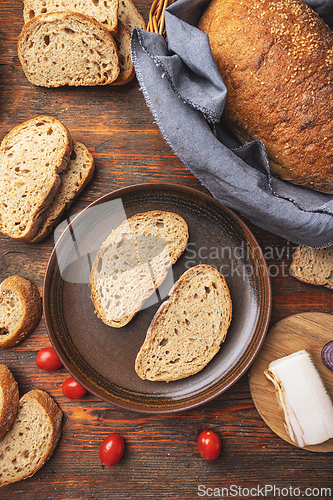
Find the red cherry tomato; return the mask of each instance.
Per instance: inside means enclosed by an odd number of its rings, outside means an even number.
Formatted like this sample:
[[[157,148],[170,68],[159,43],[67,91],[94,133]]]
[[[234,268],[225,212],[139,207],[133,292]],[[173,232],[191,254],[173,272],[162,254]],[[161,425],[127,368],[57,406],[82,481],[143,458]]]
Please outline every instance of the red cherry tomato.
[[[211,430],[205,430],[200,433],[197,442],[198,450],[203,459],[210,461],[215,460],[219,456],[221,449],[221,441],[219,435],[215,431]]]
[[[69,377],[62,385],[62,391],[64,395],[64,396],[70,399],[79,399],[83,397],[86,394],[87,390],[72,377]]]
[[[56,353],[53,347],[45,347],[47,348],[42,348],[38,353],[36,358],[36,362],[37,366],[43,370],[47,371],[51,371],[56,370],[62,366],[62,363]]]
[[[111,467],[117,464],[121,458],[124,452],[124,441],[122,437],[117,434],[111,434],[103,441],[100,447],[99,452],[99,458],[102,464],[106,466]]]

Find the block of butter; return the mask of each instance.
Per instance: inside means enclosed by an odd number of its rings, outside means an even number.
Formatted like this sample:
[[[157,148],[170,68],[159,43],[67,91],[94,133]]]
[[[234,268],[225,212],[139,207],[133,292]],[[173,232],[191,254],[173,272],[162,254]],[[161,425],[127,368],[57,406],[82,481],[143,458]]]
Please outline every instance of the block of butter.
[[[269,364],[268,369],[264,372],[267,378],[272,381],[275,387],[279,405],[283,412],[286,431],[294,443],[301,447],[319,444],[333,437],[333,406],[332,401],[316,368],[309,354],[305,349],[284,357],[277,359]]]

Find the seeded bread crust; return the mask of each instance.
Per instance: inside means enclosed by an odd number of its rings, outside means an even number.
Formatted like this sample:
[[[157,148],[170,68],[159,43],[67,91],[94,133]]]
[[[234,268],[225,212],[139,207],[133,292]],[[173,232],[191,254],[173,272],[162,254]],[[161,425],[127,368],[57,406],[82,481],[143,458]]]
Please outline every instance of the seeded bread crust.
[[[53,453],[61,435],[61,424],[63,413],[53,399],[45,391],[39,390],[32,390],[23,396],[20,400],[18,410],[12,426],[0,441],[0,487],[28,478],[35,474],[49,459]]]
[[[59,174],[67,168],[72,149],[72,140],[69,132],[65,126],[53,117],[39,116],[23,123],[11,130],[2,140],[0,148],[0,231],[11,238],[29,241],[35,234],[41,222],[43,213],[51,203],[61,183]]]
[[[35,243],[42,241],[55,227],[58,223],[64,211],[68,209],[75,199],[93,177],[95,169],[94,159],[84,144],[74,140],[72,153],[67,170],[60,174],[61,184],[57,193],[49,207],[44,213],[42,222],[35,236],[30,242]]]
[[[197,26],[208,35],[214,58],[228,91],[223,117],[243,144],[252,140],[261,140],[265,145],[272,173],[277,176],[296,184],[327,193],[333,193],[333,35],[331,30],[313,10],[300,0],[212,0]]]
[[[119,75],[119,61],[116,44],[110,32],[95,20],[79,13],[69,12],[51,12],[34,18],[23,26],[18,43],[18,54],[24,72],[29,81],[37,86],[56,87],[67,85],[72,86],[85,86],[104,85],[113,82]]]
[[[17,412],[19,401],[19,394],[18,385],[14,378],[13,374],[6,365],[0,364],[0,439],[4,436],[12,424]]]
[[[0,286],[0,349],[12,347],[22,342],[37,326],[41,317],[42,310],[41,299],[38,289],[34,284],[27,280],[18,276],[12,276],[5,279]]]
[[[170,212],[153,211],[132,216],[113,231],[103,244],[96,256],[92,267],[90,283],[91,289],[91,297],[98,317],[106,324],[113,327],[119,328],[127,324],[139,310],[143,304],[161,284],[165,278],[168,270],[185,250],[188,239],[188,227],[183,218]]]
[[[135,367],[136,372],[140,378],[152,381],[173,381],[185,378],[201,371],[218,352],[221,344],[225,340],[232,316],[232,304],[229,290],[224,277],[213,267],[206,265],[199,265],[188,270],[179,279],[169,293],[169,297],[158,309],[148,329],[146,338],[136,358]]]
[[[296,248],[290,268],[291,273],[294,277],[303,282],[315,285],[321,285],[333,289],[333,247],[329,247],[321,249],[316,249],[301,245]]]
[[[75,11],[90,17],[96,20],[106,28],[113,34],[117,33],[118,17],[118,0],[105,0],[98,2],[91,0],[69,0],[41,0],[24,0],[24,8],[23,15],[25,23],[40,15],[51,12],[68,11]]]

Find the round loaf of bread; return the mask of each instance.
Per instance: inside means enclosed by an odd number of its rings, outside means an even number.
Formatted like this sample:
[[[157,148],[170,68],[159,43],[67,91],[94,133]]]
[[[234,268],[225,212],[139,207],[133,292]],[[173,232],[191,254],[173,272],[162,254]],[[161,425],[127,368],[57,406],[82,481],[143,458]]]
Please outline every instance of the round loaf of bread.
[[[211,0],[197,27],[208,34],[213,55],[228,92],[224,114],[224,118],[237,137],[244,143],[253,140],[261,140],[265,145],[272,173],[293,183],[327,193],[333,193],[333,35],[330,29],[312,9],[299,0]]]

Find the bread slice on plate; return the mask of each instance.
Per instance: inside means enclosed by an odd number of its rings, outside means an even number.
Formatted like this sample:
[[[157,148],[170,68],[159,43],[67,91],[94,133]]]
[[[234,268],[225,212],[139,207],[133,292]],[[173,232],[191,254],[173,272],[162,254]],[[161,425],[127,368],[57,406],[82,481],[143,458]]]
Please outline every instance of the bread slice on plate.
[[[6,365],[0,363],[0,440],[11,426],[16,415],[18,407],[19,401],[19,392],[18,385],[12,373]]]
[[[34,284],[27,280],[18,276],[12,276],[5,279],[0,286],[0,349],[3,349],[14,346],[22,342],[36,327],[41,317],[42,310],[41,299],[38,289]]]
[[[12,426],[0,441],[0,487],[32,476],[43,466],[53,453],[61,434],[61,430],[62,412],[55,401],[45,391],[39,390],[32,390],[24,395],[20,400],[17,413]]]
[[[56,226],[65,210],[72,204],[74,200],[92,178],[95,170],[94,159],[84,144],[74,140],[73,143],[73,148],[70,161],[67,170],[60,174],[61,184],[59,189],[53,201],[43,215],[43,219],[37,232],[31,242],[36,243],[42,241],[52,230]]]
[[[176,261],[185,249],[188,239],[188,227],[183,218],[170,212],[158,211],[153,211],[135,215],[125,221],[112,232],[103,244],[95,257],[91,272],[91,295],[98,317],[107,325],[118,328],[127,324],[139,310],[147,298],[151,296],[161,284],[167,275],[167,271]]]
[[[27,121],[11,130],[1,142],[0,151],[0,231],[10,237],[28,242],[36,233],[43,214],[52,201],[61,183],[59,174],[67,168],[72,149],[72,140],[69,132],[65,126],[53,117],[40,116]]]
[[[80,13],[68,12],[51,12],[34,18],[23,26],[18,43],[18,55],[25,74],[29,81],[37,86],[56,87],[67,85],[72,86],[83,86],[104,85],[113,82],[119,75],[119,62],[116,44],[110,32],[95,20]]]
[[[131,55],[131,38],[129,33],[121,22],[119,20],[118,27],[118,31],[114,38],[117,46],[119,61],[120,72],[118,78],[111,85],[123,85],[131,81],[135,74],[134,68]]]
[[[119,0],[118,14],[118,18],[120,22],[124,25],[128,32],[131,34],[134,28],[137,27],[142,29],[146,29],[146,24],[142,16],[136,7],[134,3],[130,0]]]
[[[68,11],[75,11],[90,17],[96,20],[106,28],[113,34],[117,32],[118,16],[118,0],[105,0],[101,1],[97,0],[70,0],[24,0],[24,6],[23,15],[25,23],[38,16],[49,12]]]
[[[140,378],[152,381],[175,381],[195,374],[204,368],[219,351],[221,343],[225,340],[232,316],[232,304],[229,290],[224,277],[213,267],[206,265],[200,265],[187,270],[179,279],[170,292],[169,297],[159,308],[149,327],[145,340],[137,356],[135,363],[135,369]]]
[[[315,285],[321,285],[333,289],[333,246],[321,249],[317,249],[301,245],[296,248],[290,268],[290,270],[293,276],[301,281]]]

